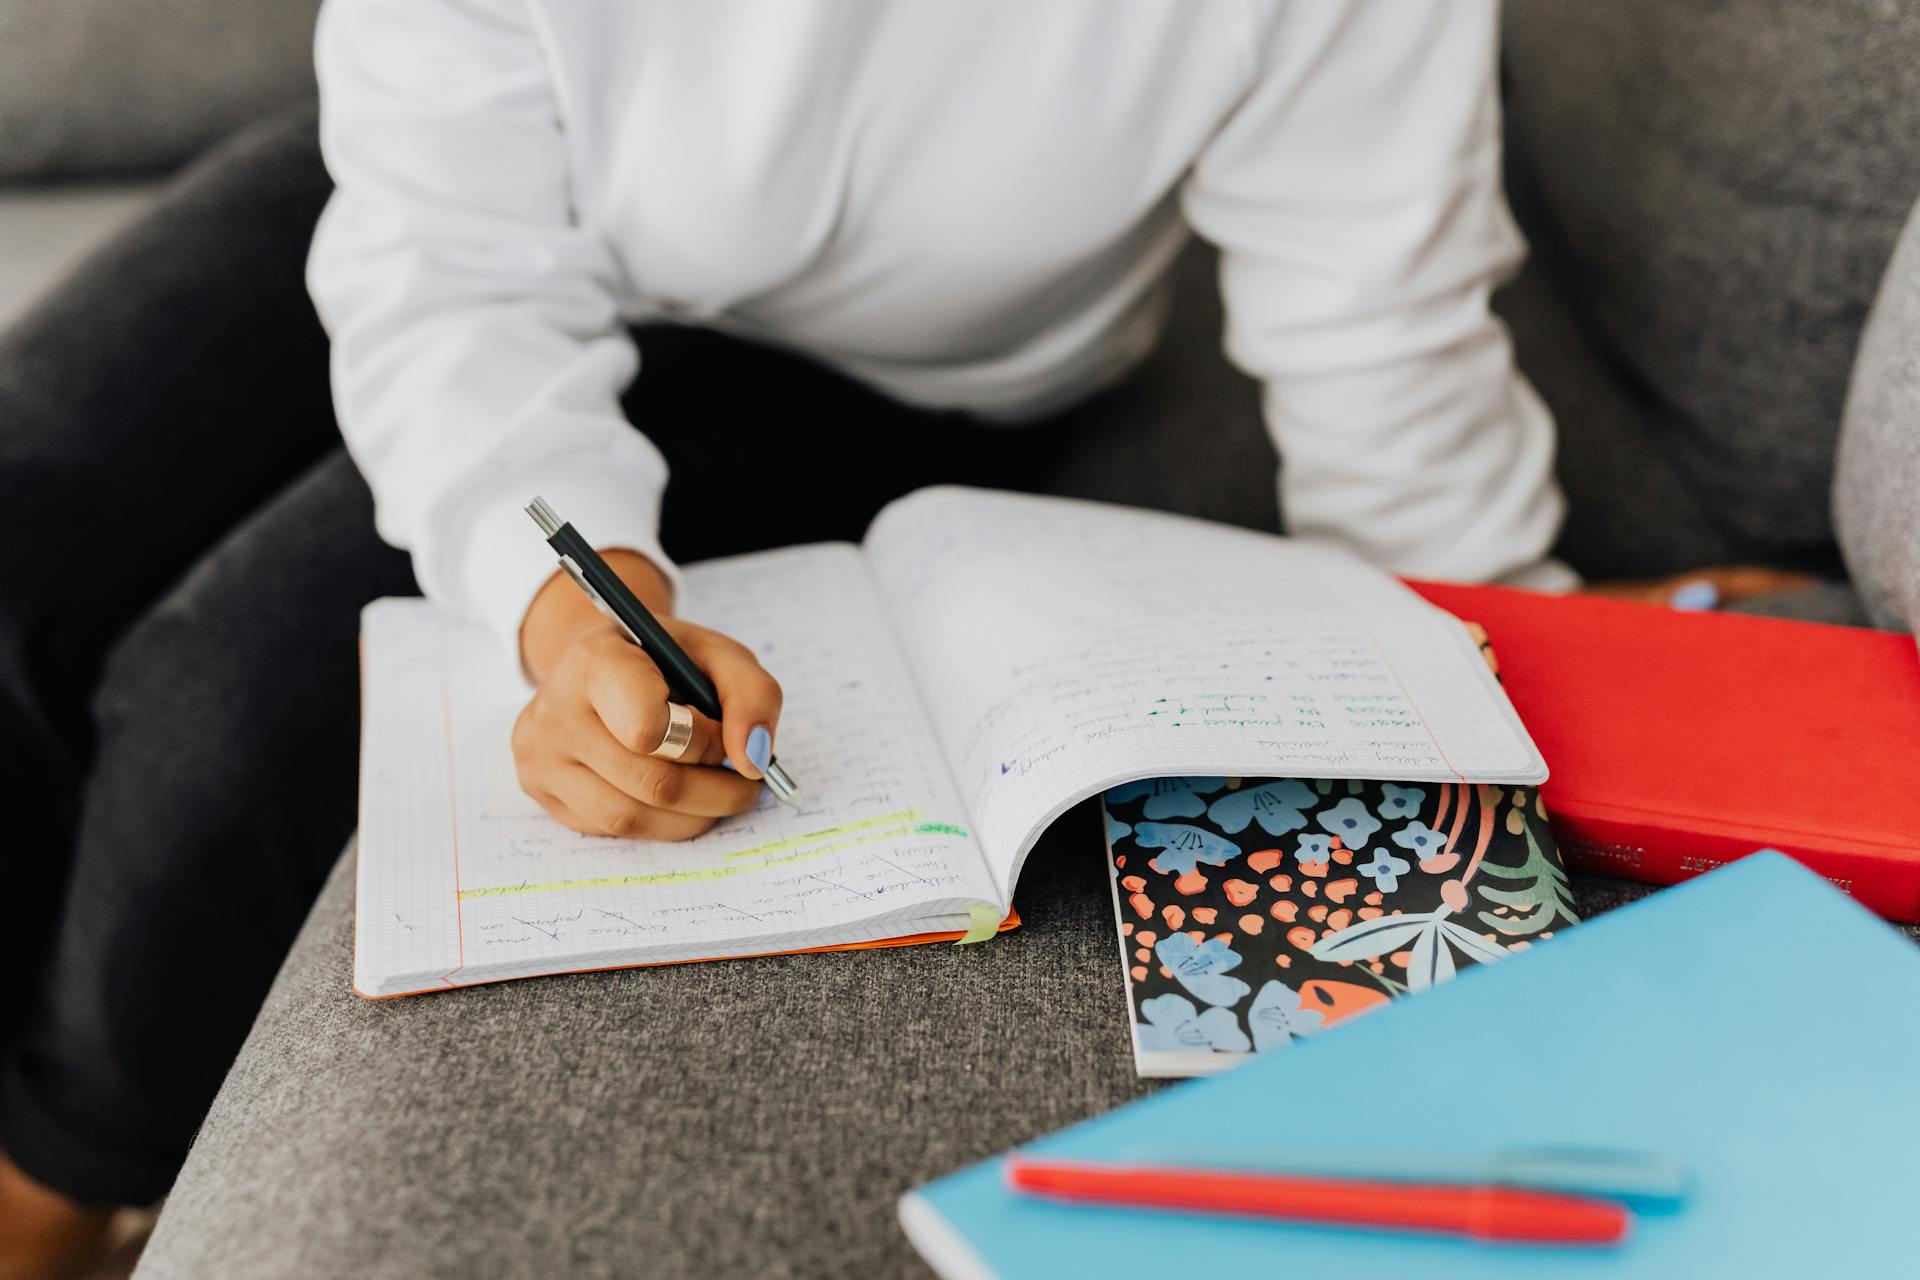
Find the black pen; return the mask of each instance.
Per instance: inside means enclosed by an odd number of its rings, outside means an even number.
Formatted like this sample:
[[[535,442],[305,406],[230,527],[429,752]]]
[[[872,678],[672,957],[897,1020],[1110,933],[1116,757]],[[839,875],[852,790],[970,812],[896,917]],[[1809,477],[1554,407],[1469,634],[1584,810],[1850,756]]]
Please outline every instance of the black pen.
[[[689,705],[718,723],[723,712],[713,683],[573,526],[562,520],[542,498],[536,497],[526,509],[558,556],[560,566],[601,611],[620,625],[632,641],[656,663],[668,684],[671,698]],[[764,783],[781,799],[794,802],[798,788],[774,758],[770,758],[763,772]]]

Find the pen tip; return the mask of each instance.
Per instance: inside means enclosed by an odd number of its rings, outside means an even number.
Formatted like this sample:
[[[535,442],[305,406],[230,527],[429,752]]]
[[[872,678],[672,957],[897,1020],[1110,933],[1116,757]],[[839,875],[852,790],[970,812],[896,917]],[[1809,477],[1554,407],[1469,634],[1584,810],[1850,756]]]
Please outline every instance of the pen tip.
[[[770,760],[763,774],[763,779],[768,787],[782,800],[798,805],[799,788],[776,760]]]

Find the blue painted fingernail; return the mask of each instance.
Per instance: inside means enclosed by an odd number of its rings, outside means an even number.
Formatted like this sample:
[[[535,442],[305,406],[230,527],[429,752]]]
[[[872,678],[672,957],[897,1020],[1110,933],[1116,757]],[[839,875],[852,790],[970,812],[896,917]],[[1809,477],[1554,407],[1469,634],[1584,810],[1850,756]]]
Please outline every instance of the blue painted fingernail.
[[[770,731],[764,726],[755,726],[748,735],[745,748],[748,759],[754,766],[758,772],[764,772],[772,756],[772,743]]]
[[[1706,611],[1714,609],[1720,603],[1720,594],[1715,584],[1707,579],[1688,581],[1673,590],[1669,603],[1671,608],[1683,611]]]

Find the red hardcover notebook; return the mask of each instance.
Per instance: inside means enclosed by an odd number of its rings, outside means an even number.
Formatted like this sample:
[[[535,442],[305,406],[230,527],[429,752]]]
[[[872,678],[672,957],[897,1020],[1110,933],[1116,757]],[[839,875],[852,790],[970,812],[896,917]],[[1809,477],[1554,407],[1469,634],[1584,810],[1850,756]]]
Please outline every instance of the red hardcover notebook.
[[[1487,630],[1507,693],[1552,770],[1541,790],[1563,857],[1575,869],[1669,885],[1767,845],[1789,853],[1886,918],[1920,922],[1920,656],[1910,635],[1716,613],[1693,613],[1579,596],[1553,596],[1495,587],[1410,583],[1427,600]]]

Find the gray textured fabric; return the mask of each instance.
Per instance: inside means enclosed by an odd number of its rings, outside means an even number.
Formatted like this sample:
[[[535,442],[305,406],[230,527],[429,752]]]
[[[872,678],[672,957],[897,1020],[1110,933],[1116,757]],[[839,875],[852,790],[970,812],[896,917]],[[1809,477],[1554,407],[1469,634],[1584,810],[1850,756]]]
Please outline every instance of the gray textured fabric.
[[[1577,567],[1598,576],[1653,573],[1736,560],[1825,566],[1834,551],[1828,491],[1848,372],[1861,325],[1920,178],[1920,0],[1614,0],[1507,0],[1505,42],[1510,181],[1542,285],[1507,296],[1525,366],[1558,417],[1571,513],[1562,550]]]
[[[1081,806],[1049,831],[1020,881],[1021,929],[963,953],[944,946],[778,958],[550,978],[370,1005],[351,994],[352,850],[341,861],[294,947],[170,1197],[136,1280],[239,1276],[271,1280],[317,1277],[875,1276],[926,1275],[893,1222],[892,1201],[906,1187],[1152,1090],[1132,1075],[1112,918],[1094,812]],[[1576,898],[1588,919],[1654,891],[1631,881],[1575,876]],[[1841,591],[1755,608],[1837,622],[1852,604]]]
[[[1083,806],[1056,827],[1022,877],[1023,928],[986,943],[710,963],[534,980],[374,1004],[349,992],[353,898],[350,854],[324,891],[195,1145],[137,1275],[146,1280],[303,1277],[887,1276],[919,1272],[892,1214],[905,1187],[1144,1093],[1126,1048],[1127,1022],[1095,814]]]
[[[1509,181],[1516,215],[1529,229],[1533,252],[1519,276],[1495,296],[1496,309],[1511,327],[1517,361],[1552,409],[1558,426],[1556,470],[1568,501],[1567,517],[1555,549],[1565,561],[1592,579],[1651,576],[1731,561],[1727,540],[1693,499],[1688,482],[1661,442],[1662,424],[1632,392],[1590,336],[1551,268],[1550,248],[1532,228],[1539,225],[1522,183]]]
[[[1852,586],[1841,583],[1821,583],[1810,587],[1749,597],[1725,606],[1726,611],[1791,620],[1860,627],[1874,626],[1861,599]]]
[[[116,175],[172,168],[237,128],[315,92],[311,45],[318,0],[140,0],[0,0],[0,181],[55,177]]]
[[[1920,205],[1916,207],[1884,279],[1860,345],[1848,399],[1834,494],[1841,543],[1852,575],[1871,615],[1881,625],[1920,632]]]
[[[1093,815],[1083,807],[1056,827],[1021,880],[1022,928],[987,944],[774,958],[542,979],[371,1005],[351,994],[352,854],[343,858],[294,949],[170,1196],[136,1280],[489,1277],[924,1276],[893,1220],[894,1198],[907,1187],[1152,1090],[1132,1073],[1111,911]],[[1588,917],[1644,897],[1649,886],[1578,876],[1575,890]]]

